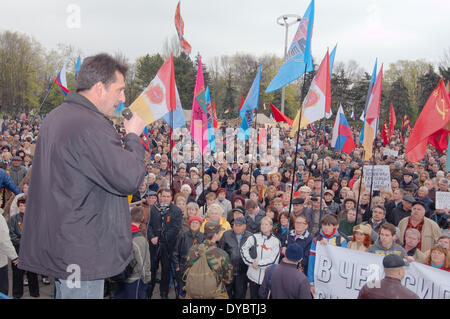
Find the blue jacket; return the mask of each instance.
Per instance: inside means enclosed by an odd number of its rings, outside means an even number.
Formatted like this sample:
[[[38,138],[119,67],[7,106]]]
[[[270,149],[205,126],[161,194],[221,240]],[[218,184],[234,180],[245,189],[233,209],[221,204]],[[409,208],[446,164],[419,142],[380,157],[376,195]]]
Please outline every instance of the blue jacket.
[[[308,268],[309,254],[313,240],[313,236],[310,234],[308,230],[307,230],[300,235],[301,236],[296,236],[296,232],[295,229],[294,229],[289,232],[287,243],[287,244],[282,246],[289,246],[289,245],[294,243],[302,247],[303,251],[303,255],[302,266],[305,274],[309,273],[308,272]]]
[[[309,282],[314,282],[314,270],[315,266],[316,248],[317,242],[326,237],[323,233],[322,229],[319,233],[319,235],[314,238],[311,244],[311,247],[309,255],[308,268],[307,275]],[[336,230],[336,232],[333,236],[328,239],[328,244],[335,246],[338,246],[347,248],[347,242],[343,236]],[[340,237],[340,241],[336,238]]]
[[[0,188],[3,187],[5,187],[11,191],[16,195],[22,193],[18,187],[13,181],[6,171],[2,169],[0,169]]]

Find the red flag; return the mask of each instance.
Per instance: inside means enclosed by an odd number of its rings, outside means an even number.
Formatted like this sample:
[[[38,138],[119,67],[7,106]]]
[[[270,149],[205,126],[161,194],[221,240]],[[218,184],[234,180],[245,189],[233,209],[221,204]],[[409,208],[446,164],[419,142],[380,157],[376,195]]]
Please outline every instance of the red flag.
[[[224,114],[227,114],[229,112],[231,108],[229,106],[224,112]]]
[[[388,138],[390,139],[392,136],[394,131],[394,127],[396,123],[396,118],[395,113],[392,102],[391,101],[390,110],[389,127],[389,131]]]
[[[185,52],[188,56],[191,52],[191,46],[184,38],[184,22],[181,16],[180,11],[180,1],[177,6],[175,17],[175,24],[179,40],[182,48]]]
[[[212,103],[212,109],[213,121],[213,125],[214,129],[217,129],[218,123],[216,112],[215,104],[214,100],[215,99],[211,97]]]
[[[383,139],[383,146],[386,146],[384,145],[389,144],[389,141],[388,130],[386,122],[384,122],[381,134],[381,136]]]
[[[244,99],[242,95],[241,97],[240,110],[241,110],[244,103]]]
[[[437,86],[428,99],[418,119],[415,124],[407,144],[405,153],[409,162],[416,162],[422,160],[425,155],[428,142],[435,146],[441,153],[447,146],[447,138],[450,128],[449,122],[450,118],[450,99],[447,94],[443,80],[441,79]]]
[[[293,120],[292,120],[288,117],[282,113],[271,103],[270,104],[275,121],[280,122],[286,122],[291,126],[292,126]]]

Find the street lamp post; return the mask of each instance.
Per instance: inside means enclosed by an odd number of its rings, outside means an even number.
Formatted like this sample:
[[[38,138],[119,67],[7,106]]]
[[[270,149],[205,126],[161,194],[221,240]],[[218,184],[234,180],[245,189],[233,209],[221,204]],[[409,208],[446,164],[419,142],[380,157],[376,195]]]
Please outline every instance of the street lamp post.
[[[298,15],[294,14],[285,14],[277,18],[277,23],[280,25],[285,27],[285,43],[284,56],[284,60],[286,60],[287,52],[288,46],[287,48],[288,38],[288,30],[289,26],[294,24],[300,21],[301,19],[302,18]],[[285,87],[282,88],[281,108],[281,112],[284,114],[285,91]],[[291,22],[287,20],[292,19]]]

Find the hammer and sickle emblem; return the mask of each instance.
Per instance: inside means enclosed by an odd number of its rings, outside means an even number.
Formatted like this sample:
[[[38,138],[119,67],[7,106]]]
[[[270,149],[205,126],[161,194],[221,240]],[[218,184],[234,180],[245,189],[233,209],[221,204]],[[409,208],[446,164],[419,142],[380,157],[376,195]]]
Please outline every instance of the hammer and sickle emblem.
[[[449,111],[446,107],[445,109],[445,104],[444,99],[441,99],[442,105],[442,109],[439,108],[439,104],[437,100],[436,102],[436,106],[435,106],[438,113],[442,115],[443,120],[445,120],[446,116],[446,113],[450,112]]]

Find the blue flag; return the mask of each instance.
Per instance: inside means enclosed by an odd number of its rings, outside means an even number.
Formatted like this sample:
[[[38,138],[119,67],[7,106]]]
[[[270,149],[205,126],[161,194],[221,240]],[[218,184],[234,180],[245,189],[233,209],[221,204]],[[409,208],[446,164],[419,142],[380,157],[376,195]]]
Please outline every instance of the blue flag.
[[[257,109],[258,105],[260,88],[261,72],[261,65],[260,65],[252,85],[249,91],[240,111],[240,115],[242,120],[240,128],[238,132],[238,138],[241,140],[247,140],[249,137],[249,128],[251,127],[253,120],[253,110]]]
[[[329,56],[329,62],[330,74],[330,78],[331,78],[333,66],[336,52],[337,45],[337,43]]]
[[[81,58],[79,54],[76,64],[75,71],[75,79],[77,79],[77,75],[79,70],[80,70],[81,66]]]
[[[208,142],[207,146],[210,151],[214,153],[216,152],[215,136],[214,127],[214,121],[212,109],[212,104],[209,89],[209,85],[208,87],[207,85],[205,94],[206,96],[206,101],[208,125],[208,130],[207,128],[208,136]]]
[[[301,20],[299,26],[292,42],[288,50],[284,64],[281,67],[277,74],[272,80],[264,93],[268,93],[277,90],[281,88],[302,76],[305,72],[305,65],[307,73],[313,71],[313,65],[311,53],[311,38],[314,19],[314,0],[312,0]]]
[[[377,59],[376,59],[369,87],[366,99],[365,106],[364,110],[360,118],[361,121],[365,122],[365,118],[368,106],[370,99],[371,93],[372,95],[372,90],[376,80],[377,63]],[[363,124],[359,142],[360,144],[363,142],[364,136],[364,122]]]

